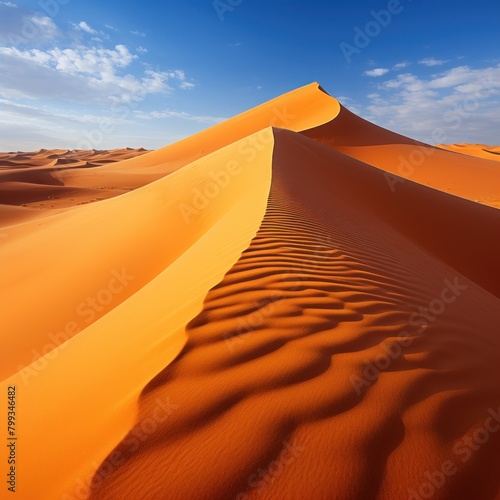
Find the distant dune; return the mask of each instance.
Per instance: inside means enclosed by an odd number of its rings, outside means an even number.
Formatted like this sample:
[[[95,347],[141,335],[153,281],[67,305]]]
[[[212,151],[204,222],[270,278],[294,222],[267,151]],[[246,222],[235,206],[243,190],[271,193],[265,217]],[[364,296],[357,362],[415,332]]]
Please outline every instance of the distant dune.
[[[440,144],[439,147],[445,149],[455,152],[487,159],[491,160],[500,161],[500,146],[489,146],[482,144],[456,144],[446,145]]]
[[[1,342],[3,391],[16,386],[18,419],[17,496],[22,499],[328,499],[495,499],[500,489],[497,462],[500,440],[500,147],[477,145],[429,146],[386,130],[357,117],[315,83],[286,94],[188,138],[158,150],[73,151],[57,150],[0,154],[0,264],[3,322]]]

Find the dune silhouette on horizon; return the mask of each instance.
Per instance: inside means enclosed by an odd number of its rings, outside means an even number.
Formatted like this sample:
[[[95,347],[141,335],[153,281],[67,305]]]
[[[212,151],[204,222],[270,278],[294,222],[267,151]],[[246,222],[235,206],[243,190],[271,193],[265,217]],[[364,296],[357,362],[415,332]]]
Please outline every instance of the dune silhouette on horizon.
[[[72,151],[46,150],[0,154],[0,268],[4,323],[2,388],[17,387],[23,452],[19,457],[19,498],[60,499],[344,499],[348,498],[419,499],[496,498],[500,487],[496,461],[500,447],[500,262],[500,148],[486,145],[428,145],[376,126],[351,112],[315,82],[159,150]]]

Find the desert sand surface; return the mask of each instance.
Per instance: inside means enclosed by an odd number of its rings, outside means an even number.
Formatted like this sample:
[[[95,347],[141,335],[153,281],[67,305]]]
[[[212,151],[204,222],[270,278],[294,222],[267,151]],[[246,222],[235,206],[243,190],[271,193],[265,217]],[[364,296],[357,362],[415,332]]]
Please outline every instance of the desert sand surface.
[[[438,147],[459,153],[497,161],[500,161],[500,146],[490,146],[482,144],[453,144],[447,145],[443,144],[439,144]]]
[[[126,186],[105,186],[97,180],[92,169],[147,153],[145,149],[135,149],[125,148],[107,151],[87,150],[72,150],[42,149],[32,152],[18,152],[0,153],[0,227],[55,213],[55,210],[109,198],[131,190]],[[85,178],[83,183],[72,185],[69,179]]]
[[[2,391],[15,386],[19,415],[18,498],[25,499],[376,499],[496,499],[500,489],[497,462],[500,445],[500,175],[499,147],[426,145],[381,128],[355,115],[314,82],[160,150],[71,151],[59,150],[0,154],[0,285],[2,301]]]

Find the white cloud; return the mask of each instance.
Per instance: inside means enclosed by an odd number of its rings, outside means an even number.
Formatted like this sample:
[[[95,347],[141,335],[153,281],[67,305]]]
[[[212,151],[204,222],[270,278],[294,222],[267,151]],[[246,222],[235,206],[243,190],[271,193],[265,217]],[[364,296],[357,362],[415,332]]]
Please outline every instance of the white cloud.
[[[121,139],[120,135],[125,129],[137,130],[137,121],[128,120],[109,109],[92,108],[92,112],[88,112],[88,106],[81,106],[76,109],[56,108],[44,106],[28,105],[0,98],[0,150],[33,150],[42,147],[61,147],[71,149],[83,147],[113,148]],[[88,144],[87,137],[95,137],[95,144]],[[109,133],[101,135],[95,132],[105,128]],[[134,141],[129,140],[120,144],[130,144]]]
[[[450,61],[445,60],[441,60],[434,58],[430,57],[432,58],[425,58],[418,61],[418,64],[423,65],[429,67],[440,66]]]
[[[55,24],[51,18],[44,16],[32,16],[31,21],[40,31],[40,33],[43,33],[46,38],[53,38],[57,33],[57,28]]]
[[[21,116],[26,119],[35,118],[40,118],[47,119],[59,125],[64,122],[100,124],[104,117],[97,115],[63,111],[36,106],[28,105],[0,98],[0,113],[3,117],[8,114]],[[130,123],[132,122],[116,117],[111,116],[106,118],[113,123]]]
[[[474,78],[473,74],[471,72],[472,70],[467,66],[459,66],[461,67],[456,67],[438,76],[431,81],[429,85],[433,88],[437,89],[455,87],[462,84],[470,83],[471,77]]]
[[[465,66],[456,67],[426,79],[410,73],[400,74],[395,78],[378,85],[378,92],[368,95],[370,102],[363,116],[380,125],[426,142],[432,142],[432,132],[440,127],[446,135],[446,142],[467,142],[498,143],[498,131],[500,127],[500,65],[488,68],[476,69]]]
[[[120,31],[115,27],[111,25],[105,24],[105,28],[106,28],[111,31],[116,32]]]
[[[75,28],[75,29],[83,31],[90,34],[95,34],[99,33],[84,21],[81,21],[81,22],[77,24],[73,24],[73,25]]]
[[[185,112],[181,112],[175,111],[166,110],[162,111],[155,111],[149,112],[135,111],[134,114],[137,118],[144,120],[160,119],[177,118],[185,120],[194,121],[198,123],[207,124],[214,124],[219,123],[227,119],[226,118],[209,116],[201,116],[193,115],[189,113]]]
[[[399,63],[398,63],[393,66],[393,69],[397,70],[407,68],[411,63],[407,61],[403,61]]]
[[[365,73],[364,74],[371,77],[379,77],[384,75],[388,73],[389,71],[389,69],[385,68],[376,68],[376,69],[365,71]]]
[[[32,98],[48,97],[91,102],[125,102],[140,101],[147,95],[168,92],[175,86],[186,90],[195,85],[188,81],[183,70],[161,71],[146,70],[142,75],[137,76],[123,72],[138,56],[131,53],[125,45],[117,45],[114,49],[88,48],[81,46],[69,49],[54,48],[44,51],[37,49],[23,50],[13,47],[0,47],[0,70],[4,75],[0,81],[0,90],[5,96],[15,98],[23,97]]]
[[[17,5],[15,3],[8,1],[0,1],[0,5],[11,8],[17,8]]]
[[[168,73],[169,77],[173,79],[177,79],[179,82],[179,88],[186,90],[189,90],[196,87],[196,84],[191,82],[187,81],[184,70],[175,70]]]
[[[147,36],[146,35],[146,34],[137,30],[132,30],[134,31],[130,31],[130,33],[136,36],[143,37]]]
[[[12,8],[8,7],[4,4],[0,4],[1,15],[0,13],[0,43],[12,45],[27,44],[42,44],[55,38],[59,35],[59,31],[53,20],[49,17],[19,8]]]
[[[140,57],[148,51],[145,47],[140,46],[133,50],[124,45],[103,48],[100,43],[119,30],[110,24],[101,31],[84,20],[72,25],[65,22],[65,32],[61,33],[53,19],[20,7],[13,8],[0,0],[0,118],[0,149],[36,149],[40,147],[64,147],[75,148],[90,136],[94,138],[101,137],[93,147],[104,148],[127,146],[158,147],[172,140],[177,140],[198,131],[203,125],[216,123],[224,119],[176,111],[165,114],[166,119],[162,124],[155,120],[155,115],[136,116],[143,100],[145,106],[150,104],[146,97],[161,94],[166,95],[177,89],[188,90],[197,86],[181,69],[161,70],[140,64]],[[108,131],[103,135],[93,133],[104,124]],[[135,36],[146,37],[144,33],[135,30]]]
[[[22,50],[12,47],[0,47],[0,53],[12,56],[18,59],[26,59],[48,67],[54,68],[64,73],[77,74],[99,74],[104,81],[115,72],[116,68],[128,66],[136,56],[132,55],[124,45],[117,45],[114,50],[91,48],[87,48],[82,46],[72,49],[66,49],[54,48],[47,51],[42,51],[37,49],[27,50]]]

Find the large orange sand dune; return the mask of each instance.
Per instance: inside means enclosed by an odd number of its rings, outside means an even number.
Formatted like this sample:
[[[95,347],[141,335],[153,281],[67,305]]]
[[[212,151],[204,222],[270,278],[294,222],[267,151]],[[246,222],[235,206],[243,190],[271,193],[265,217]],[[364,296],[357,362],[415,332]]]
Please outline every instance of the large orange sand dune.
[[[500,445],[500,261],[500,170],[497,162],[425,145],[377,127],[354,115],[313,83],[168,147],[152,152],[123,150],[100,165],[81,165],[76,154],[55,150],[28,157],[3,155],[0,260],[4,328],[2,332],[2,389],[16,385],[19,420],[18,498],[39,499],[353,499],[378,498],[495,499],[500,487],[496,464]],[[73,163],[61,171],[49,156],[69,155]],[[132,158],[112,163],[121,153]],[[41,200],[40,191],[56,199]]]

